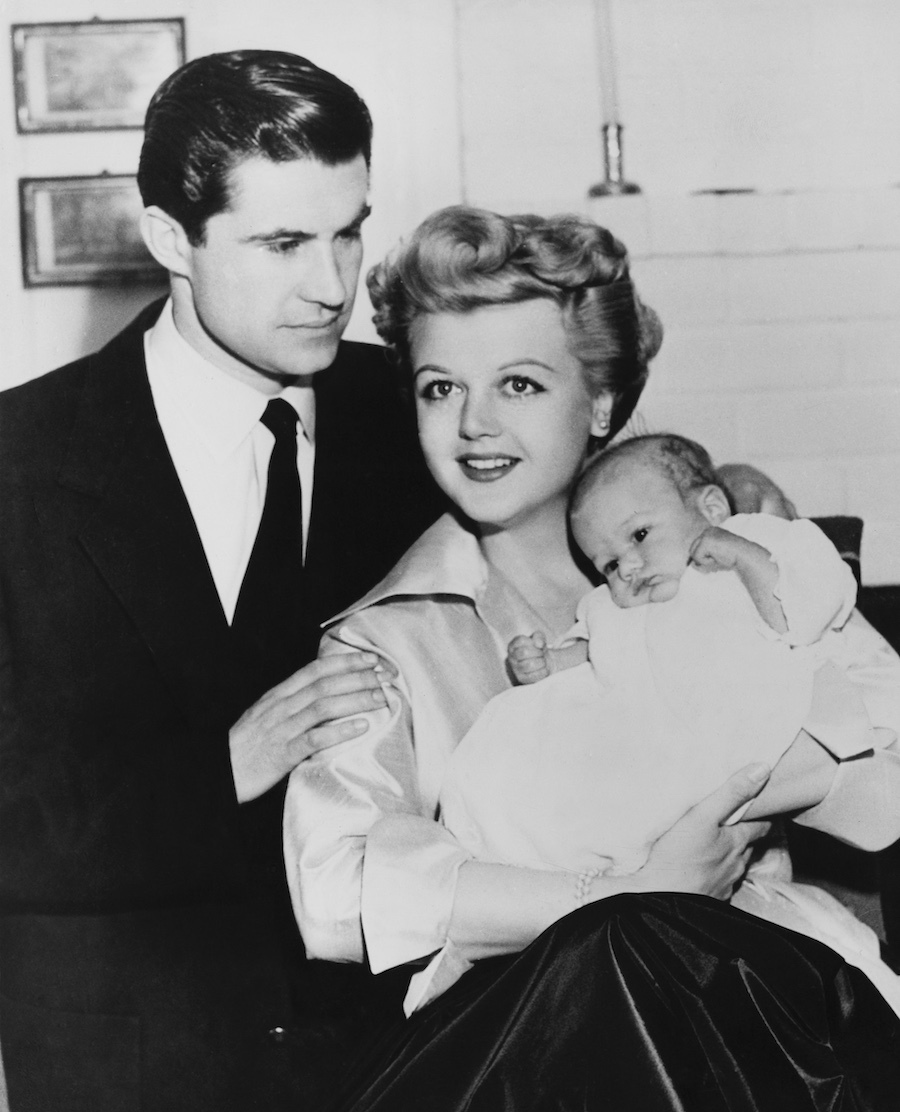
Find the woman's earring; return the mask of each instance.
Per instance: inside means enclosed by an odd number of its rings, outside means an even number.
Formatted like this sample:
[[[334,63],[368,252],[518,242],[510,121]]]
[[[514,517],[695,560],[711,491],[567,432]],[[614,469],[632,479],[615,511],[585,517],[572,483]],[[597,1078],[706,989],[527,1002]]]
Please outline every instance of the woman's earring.
[[[598,430],[601,434],[605,433],[609,430],[610,424],[609,419],[603,419],[597,422],[597,426]]]

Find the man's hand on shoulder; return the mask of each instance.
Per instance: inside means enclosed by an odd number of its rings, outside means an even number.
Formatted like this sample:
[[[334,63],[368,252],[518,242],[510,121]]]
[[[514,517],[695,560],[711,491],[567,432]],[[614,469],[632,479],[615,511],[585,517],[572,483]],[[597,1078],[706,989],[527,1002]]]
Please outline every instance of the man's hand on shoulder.
[[[350,717],[384,707],[387,702],[380,684],[383,672],[375,671],[380,659],[370,652],[330,656],[310,663],[264,695],[246,711],[229,732],[231,761],[238,802],[247,802],[260,796],[293,770],[300,762],[320,750],[361,735],[369,728],[366,720]]]

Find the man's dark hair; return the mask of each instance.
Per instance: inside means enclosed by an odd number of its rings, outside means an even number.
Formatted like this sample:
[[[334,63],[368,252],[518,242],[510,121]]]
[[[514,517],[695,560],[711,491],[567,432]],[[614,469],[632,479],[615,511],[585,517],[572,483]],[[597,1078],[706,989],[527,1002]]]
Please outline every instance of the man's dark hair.
[[[306,157],[333,167],[362,155],[369,166],[373,123],[365,103],[349,85],[304,58],[283,51],[245,50],[208,55],[187,63],[161,83],[148,107],[137,181],[145,206],[156,205],[182,225],[192,245],[203,244],[206,220],[229,207],[229,173],[245,159],[261,156],[278,163]]]

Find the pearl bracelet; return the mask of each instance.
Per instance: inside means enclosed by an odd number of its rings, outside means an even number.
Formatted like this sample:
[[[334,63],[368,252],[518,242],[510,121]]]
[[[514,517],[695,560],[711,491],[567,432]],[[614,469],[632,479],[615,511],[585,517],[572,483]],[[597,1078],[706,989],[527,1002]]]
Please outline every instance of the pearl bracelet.
[[[582,907],[587,903],[593,884],[594,879],[600,875],[601,870],[597,867],[578,874],[575,890],[575,902],[577,907]]]

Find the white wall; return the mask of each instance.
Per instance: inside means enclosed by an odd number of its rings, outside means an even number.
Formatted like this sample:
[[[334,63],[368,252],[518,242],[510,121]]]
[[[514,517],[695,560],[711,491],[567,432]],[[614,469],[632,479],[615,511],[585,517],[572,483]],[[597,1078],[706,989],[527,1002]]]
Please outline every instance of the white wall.
[[[755,462],[782,484],[806,515],[853,513],[865,518],[862,566],[867,583],[900,581],[900,317],[900,188],[714,196],[614,198],[595,203],[593,213],[636,249],[634,270],[645,298],[657,308],[668,328],[642,406],[651,427],[674,429],[702,441],[719,461],[739,459]]]
[[[612,0],[627,175],[643,187],[640,197],[594,201],[590,213],[622,236],[633,252],[636,281],[663,318],[668,333],[646,399],[651,421],[698,436],[718,456],[760,463],[783,482],[805,513],[857,512],[866,518],[863,570],[868,582],[900,582],[900,306],[900,83],[897,79],[900,4],[892,0]],[[602,176],[597,62],[592,0],[257,0],[252,5],[222,0],[0,0],[6,23],[60,19],[186,16],[189,56],[242,46],[276,46],[308,54],[358,87],[375,116],[374,215],[366,230],[369,261],[433,207],[462,199],[503,210],[588,210],[585,191]],[[0,157],[6,182],[0,201],[0,301],[4,315],[0,384],[11,384],[89,349],[112,333],[148,293],[84,289],[21,290],[15,177],[134,170],[139,140],[137,133],[20,137],[14,132],[8,52],[0,52]],[[350,335],[371,339],[366,306],[359,306]]]
[[[376,128],[372,194],[374,213],[366,228],[367,259],[374,263],[398,237],[434,208],[460,200],[460,161],[455,87],[454,10],[451,0],[257,0],[250,4],[227,0],[0,0],[3,24],[68,20],[185,17],[188,57],[246,47],[286,49],[306,55],[351,83],[370,105]],[[4,185],[0,202],[0,299],[4,320],[0,365],[0,387],[16,383],[97,347],[160,290],[144,287],[119,289],[75,287],[23,290],[20,276],[17,177],[135,172],[140,146],[140,131],[18,136],[15,129],[10,50],[0,51],[0,156]],[[376,340],[364,295],[347,334],[352,338]]]

